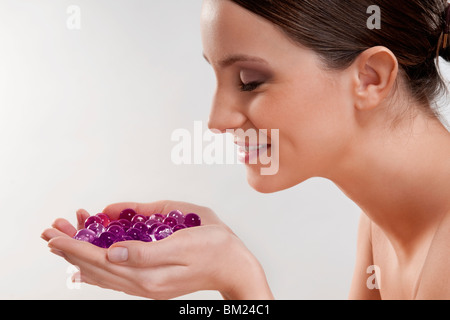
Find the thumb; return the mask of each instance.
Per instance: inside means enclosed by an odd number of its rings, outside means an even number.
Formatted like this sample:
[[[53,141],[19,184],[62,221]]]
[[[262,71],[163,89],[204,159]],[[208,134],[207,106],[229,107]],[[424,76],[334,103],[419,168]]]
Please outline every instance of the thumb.
[[[176,239],[175,234],[170,237],[156,242],[126,241],[117,243],[108,248],[107,253],[108,260],[113,263],[134,267],[153,267],[165,265],[183,265],[183,259],[186,255],[187,251],[183,252],[184,245],[182,241]]]

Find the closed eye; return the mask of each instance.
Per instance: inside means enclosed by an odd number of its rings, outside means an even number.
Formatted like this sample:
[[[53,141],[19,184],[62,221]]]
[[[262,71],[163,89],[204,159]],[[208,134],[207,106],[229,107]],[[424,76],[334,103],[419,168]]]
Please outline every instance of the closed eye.
[[[244,84],[242,83],[240,87],[240,90],[243,92],[250,92],[256,90],[259,86],[263,84],[262,82],[250,82],[252,83]]]

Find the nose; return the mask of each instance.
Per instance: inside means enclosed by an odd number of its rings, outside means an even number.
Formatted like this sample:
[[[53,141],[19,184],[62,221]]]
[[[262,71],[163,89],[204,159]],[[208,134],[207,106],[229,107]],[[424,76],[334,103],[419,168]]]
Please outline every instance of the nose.
[[[239,103],[233,99],[232,95],[217,91],[215,95],[213,100],[210,114],[208,124],[208,129],[218,131],[225,134],[227,129],[235,129],[242,128],[247,118],[244,113],[240,110]]]

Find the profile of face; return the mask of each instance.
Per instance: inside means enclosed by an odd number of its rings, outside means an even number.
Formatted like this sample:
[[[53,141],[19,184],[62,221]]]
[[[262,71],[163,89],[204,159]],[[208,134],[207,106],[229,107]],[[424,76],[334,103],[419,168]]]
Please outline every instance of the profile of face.
[[[271,141],[272,148],[278,147],[278,172],[274,175],[262,175],[260,170],[262,163],[247,164],[247,180],[254,189],[263,193],[270,193],[287,189],[313,177],[326,177],[335,164],[342,160],[354,132],[354,110],[351,95],[350,77],[343,72],[326,71],[318,57],[313,51],[293,42],[278,28],[270,22],[248,11],[231,1],[217,0],[204,0],[201,17],[201,25],[204,56],[213,68],[217,79],[217,85],[209,121],[209,128],[223,132],[228,129],[257,130],[267,130],[269,138],[271,130],[279,130],[278,141]]]

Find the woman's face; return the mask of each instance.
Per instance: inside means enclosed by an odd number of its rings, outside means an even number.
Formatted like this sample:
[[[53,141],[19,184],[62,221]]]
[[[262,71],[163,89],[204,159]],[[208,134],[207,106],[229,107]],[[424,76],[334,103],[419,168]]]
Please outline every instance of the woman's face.
[[[312,177],[327,177],[327,173],[342,159],[352,135],[352,126],[353,108],[348,94],[349,81],[344,72],[323,71],[317,56],[313,52],[294,43],[273,24],[230,1],[218,0],[205,0],[203,4],[201,24],[205,57],[214,69],[217,79],[217,86],[209,121],[209,128],[223,132],[228,129],[257,130],[265,129],[270,143],[269,154],[277,156],[278,172],[273,175],[262,175],[261,170],[265,165],[260,163],[246,164],[248,182],[257,191],[267,193],[279,191],[296,185]],[[270,140],[272,130],[279,130],[279,138]],[[240,142],[242,137],[236,137]]]

